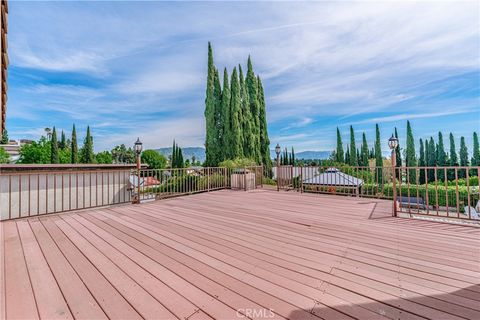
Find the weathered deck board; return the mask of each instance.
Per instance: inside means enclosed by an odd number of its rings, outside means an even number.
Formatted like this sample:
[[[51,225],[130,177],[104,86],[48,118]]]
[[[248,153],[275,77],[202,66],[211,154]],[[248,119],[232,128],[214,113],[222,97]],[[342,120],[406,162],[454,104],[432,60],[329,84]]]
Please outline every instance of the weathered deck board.
[[[260,190],[249,192],[237,192],[225,190],[135,205],[129,205],[2,222],[0,231],[0,318],[91,318],[220,319],[267,318],[275,319],[480,319],[480,228],[390,217],[388,213],[390,203],[368,199]]]

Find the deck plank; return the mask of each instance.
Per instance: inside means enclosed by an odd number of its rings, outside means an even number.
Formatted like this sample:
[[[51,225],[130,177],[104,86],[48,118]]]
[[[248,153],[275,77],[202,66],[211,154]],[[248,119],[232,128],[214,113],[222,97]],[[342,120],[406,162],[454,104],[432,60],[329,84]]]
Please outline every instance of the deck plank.
[[[262,190],[239,192],[223,190],[134,205],[128,205],[2,222],[0,229],[0,311],[0,318],[22,318],[135,319],[139,318],[186,319],[223,319],[258,318],[251,312],[260,311],[266,318],[299,320],[308,319],[480,319],[480,227],[441,224],[436,222],[388,217],[389,202],[373,199]]]

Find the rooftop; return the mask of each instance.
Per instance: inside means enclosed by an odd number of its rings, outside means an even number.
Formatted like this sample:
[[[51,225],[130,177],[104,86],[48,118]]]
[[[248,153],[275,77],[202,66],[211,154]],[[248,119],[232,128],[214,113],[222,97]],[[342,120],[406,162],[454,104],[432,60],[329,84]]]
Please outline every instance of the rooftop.
[[[239,319],[243,318],[312,319],[480,319],[480,228],[391,217],[391,202],[372,199],[258,190],[246,192],[223,190],[134,205],[126,205],[6,221],[1,223],[0,248],[0,318],[86,318]]]

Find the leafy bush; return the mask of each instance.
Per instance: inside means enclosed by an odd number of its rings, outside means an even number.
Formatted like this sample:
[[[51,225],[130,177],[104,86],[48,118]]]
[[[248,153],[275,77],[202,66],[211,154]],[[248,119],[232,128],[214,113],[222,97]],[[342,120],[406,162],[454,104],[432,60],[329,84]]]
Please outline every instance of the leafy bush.
[[[237,158],[235,159],[231,160],[226,160],[220,163],[218,167],[225,167],[229,169],[242,168],[250,166],[256,166],[257,164],[254,160],[247,158]]]
[[[9,154],[2,148],[0,148],[0,164],[4,164],[9,163],[10,159]]]

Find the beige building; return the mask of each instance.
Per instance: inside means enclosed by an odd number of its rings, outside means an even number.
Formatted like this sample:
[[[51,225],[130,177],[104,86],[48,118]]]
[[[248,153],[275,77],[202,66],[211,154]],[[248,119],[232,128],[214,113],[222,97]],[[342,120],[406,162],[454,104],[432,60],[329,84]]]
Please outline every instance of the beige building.
[[[8,19],[8,5],[7,0],[1,0],[1,36],[0,47],[1,61],[0,84],[1,88],[0,97],[0,137],[5,127],[6,113],[7,89],[7,69],[9,61],[8,62],[7,45]]]

